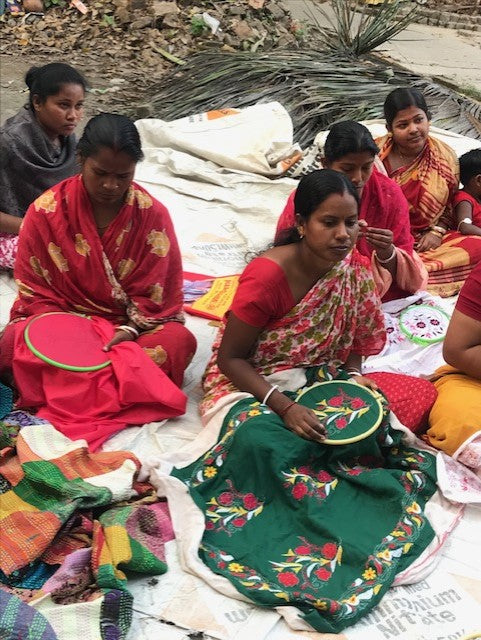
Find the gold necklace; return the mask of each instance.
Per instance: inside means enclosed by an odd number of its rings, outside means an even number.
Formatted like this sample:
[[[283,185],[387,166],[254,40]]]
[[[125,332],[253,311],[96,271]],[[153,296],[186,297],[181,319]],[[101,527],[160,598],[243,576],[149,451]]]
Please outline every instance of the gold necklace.
[[[411,160],[410,158],[405,156],[401,151],[399,147],[396,147],[396,151],[399,156],[401,159],[405,164],[412,163],[423,153],[425,147],[425,143],[422,148],[418,154],[414,157]]]

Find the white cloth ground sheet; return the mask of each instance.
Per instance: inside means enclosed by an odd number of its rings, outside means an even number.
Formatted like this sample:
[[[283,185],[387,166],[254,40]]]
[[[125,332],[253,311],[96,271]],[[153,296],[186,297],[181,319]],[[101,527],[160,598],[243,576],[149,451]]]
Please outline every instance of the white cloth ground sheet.
[[[168,572],[157,578],[138,578],[128,581],[134,597],[134,622],[127,640],[186,640],[190,638],[228,640],[392,640],[441,640],[481,638],[481,492],[464,466],[438,454],[438,468],[446,499],[469,503],[453,522],[454,530],[447,540],[437,540],[442,550],[426,560],[432,572],[414,584],[394,587],[365,619],[339,636],[291,629],[277,611],[261,609],[228,592],[212,588],[213,576],[206,568],[203,580],[186,570],[185,544],[181,534],[190,524],[178,522],[183,497],[173,508],[178,539],[166,544]],[[240,273],[252,254],[264,250],[273,238],[276,223],[296,180],[279,177],[285,169],[283,161],[297,154],[290,117],[279,103],[259,105],[216,118],[204,114],[168,123],[158,120],[138,120],[146,160],[138,165],[136,180],[169,208],[183,256],[184,270],[216,276]],[[198,351],[186,373],[185,390],[189,399],[186,415],[170,421],[125,429],[105,443],[104,450],[131,449],[142,459],[146,476],[155,467],[154,479],[162,476],[162,469],[168,470],[169,460],[182,449],[200,445],[193,442],[199,434],[205,438],[197,408],[201,394],[200,381],[217,327],[212,322],[188,315],[187,325],[198,338]],[[443,362],[440,344],[422,347],[409,341],[392,342],[379,354],[366,362],[366,371],[380,370],[429,376]],[[450,314],[455,300],[440,300],[422,292],[405,300],[385,304],[386,322],[395,325],[403,308],[421,298],[440,305]],[[460,154],[479,145],[477,141],[443,131],[433,130]],[[0,276],[0,292],[6,302],[11,281]],[[366,123],[376,136],[384,133],[383,125],[378,121]],[[456,508],[445,501],[448,519]],[[321,144],[326,134],[321,131],[317,139]],[[192,635],[193,631],[203,632],[205,636]],[[196,555],[196,548],[191,548],[191,558]],[[439,503],[432,508],[443,511]]]

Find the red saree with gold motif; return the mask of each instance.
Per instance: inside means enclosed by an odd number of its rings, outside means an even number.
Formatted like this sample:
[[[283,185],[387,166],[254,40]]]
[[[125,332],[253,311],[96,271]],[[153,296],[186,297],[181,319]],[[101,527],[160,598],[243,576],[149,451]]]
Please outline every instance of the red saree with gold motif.
[[[137,342],[147,353],[177,384],[181,384],[184,371],[195,350],[195,339],[183,325],[182,265],[177,241],[170,216],[166,208],[135,183],[130,186],[122,208],[100,238],[97,231],[89,198],[79,174],[58,184],[41,195],[28,209],[20,234],[18,254],[14,273],[19,295],[12,308],[10,321],[14,323],[34,315],[52,311],[76,312],[101,317],[116,325],[132,320],[143,332]],[[2,348],[2,366],[5,352]]]

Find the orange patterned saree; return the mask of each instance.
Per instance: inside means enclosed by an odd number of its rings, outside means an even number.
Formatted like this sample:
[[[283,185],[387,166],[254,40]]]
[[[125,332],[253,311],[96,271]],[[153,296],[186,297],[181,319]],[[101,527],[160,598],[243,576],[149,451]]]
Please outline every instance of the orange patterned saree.
[[[442,220],[446,220],[446,224],[451,222],[452,209],[451,204],[452,198],[458,187],[459,179],[459,164],[455,153],[448,145],[437,139],[429,136],[423,152],[411,163],[393,171],[386,167],[389,175],[401,188],[409,204],[411,228],[414,235],[421,233]],[[387,135],[381,138],[376,139],[376,144],[381,148],[379,156],[385,165],[389,164],[388,157],[393,145],[392,135]]]

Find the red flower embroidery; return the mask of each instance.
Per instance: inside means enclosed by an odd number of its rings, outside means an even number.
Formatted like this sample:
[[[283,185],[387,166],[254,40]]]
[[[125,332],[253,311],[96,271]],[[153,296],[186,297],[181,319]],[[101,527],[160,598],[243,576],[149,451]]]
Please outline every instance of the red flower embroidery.
[[[321,567],[314,572],[317,577],[321,580],[323,581],[327,581],[331,576],[331,572],[326,569],[322,567]]]
[[[343,403],[343,397],[341,396],[334,396],[328,401],[328,405],[334,407],[341,407]]]
[[[233,496],[231,492],[226,492],[221,493],[218,497],[217,500],[221,505],[227,506],[233,503]]]
[[[331,601],[330,605],[329,610],[330,613],[334,613],[337,612],[340,607],[340,605],[335,601]]]
[[[364,401],[360,398],[354,398],[351,402],[351,408],[354,409],[359,409],[365,406],[365,405]]]
[[[347,474],[351,476],[356,476],[360,475],[363,471],[363,470],[357,467],[356,468],[352,468],[347,470]]]
[[[250,493],[249,493],[244,496],[243,500],[243,504],[245,508],[245,509],[250,510],[257,508],[258,504],[259,504],[257,499],[254,494]]]
[[[332,480],[332,476],[327,472],[323,470],[321,470],[317,475],[317,479],[322,482],[329,482]]]
[[[204,462],[205,464],[210,465],[214,462],[214,458],[212,457],[210,457],[204,460]]]
[[[311,470],[309,467],[305,466],[302,466],[298,468],[299,473],[306,475],[311,475]]]
[[[231,520],[234,527],[240,528],[242,527],[246,524],[247,520],[245,518],[241,517]]]
[[[327,559],[331,560],[335,558],[337,553],[338,549],[337,545],[334,543],[325,543],[322,548],[322,556]]]
[[[283,572],[281,572],[278,576],[278,580],[282,585],[286,587],[290,587],[294,586],[298,584],[299,580],[295,574],[295,573],[287,571]]]
[[[294,549],[295,554],[301,556],[309,555],[310,553],[310,548],[306,545],[302,545],[304,546],[299,546]]]
[[[214,523],[210,521],[207,521],[205,525],[206,530],[210,530],[214,529]]]
[[[226,566],[226,562],[222,561],[220,561],[217,566],[219,567],[217,568],[224,569]]]
[[[297,500],[301,500],[306,494],[308,490],[305,484],[299,482],[298,481],[293,488],[292,493],[293,497]]]
[[[346,418],[345,417],[341,417],[335,420],[335,424],[336,428],[340,429],[344,429],[347,426],[348,422]]]

